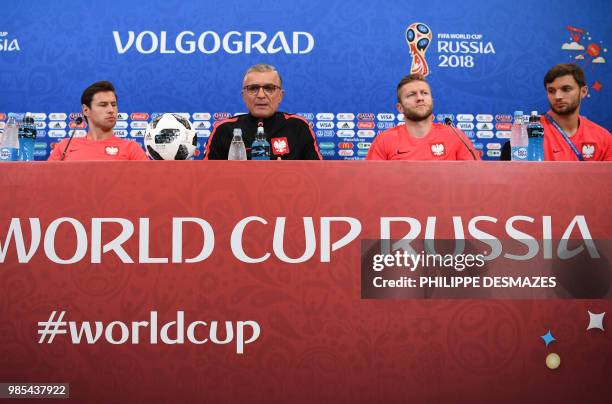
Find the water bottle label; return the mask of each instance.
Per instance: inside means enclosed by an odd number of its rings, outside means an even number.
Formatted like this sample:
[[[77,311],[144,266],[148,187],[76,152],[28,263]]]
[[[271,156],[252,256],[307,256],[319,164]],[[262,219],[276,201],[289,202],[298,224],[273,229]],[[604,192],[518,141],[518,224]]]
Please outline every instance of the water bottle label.
[[[527,127],[528,138],[538,138],[544,137],[544,128],[540,125],[531,125]]]
[[[528,156],[528,152],[526,147],[516,147],[512,148],[512,159],[515,160],[526,160]]]
[[[18,149],[14,148],[3,148],[1,149],[0,150],[0,161],[17,161],[19,158]]]

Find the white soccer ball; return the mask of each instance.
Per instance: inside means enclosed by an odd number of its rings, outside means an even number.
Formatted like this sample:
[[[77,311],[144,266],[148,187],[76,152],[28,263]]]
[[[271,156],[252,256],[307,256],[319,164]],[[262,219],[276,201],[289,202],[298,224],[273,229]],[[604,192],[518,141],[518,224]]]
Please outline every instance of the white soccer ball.
[[[147,154],[154,160],[185,160],[193,156],[197,146],[197,137],[192,125],[188,120],[178,114],[168,113],[164,113],[151,121],[148,126],[144,136],[144,142]]]

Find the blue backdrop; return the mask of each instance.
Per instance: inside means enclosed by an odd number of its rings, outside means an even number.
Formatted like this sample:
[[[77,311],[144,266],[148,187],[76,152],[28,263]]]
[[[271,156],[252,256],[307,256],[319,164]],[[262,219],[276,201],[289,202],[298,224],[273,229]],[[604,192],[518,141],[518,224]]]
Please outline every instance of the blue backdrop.
[[[71,114],[80,111],[80,94],[86,86],[97,80],[110,80],[117,86],[120,111],[126,113],[117,128],[119,135],[140,139],[144,117],[130,114],[142,112],[149,121],[153,114],[172,111],[187,113],[200,130],[200,143],[204,144],[215,118],[244,111],[240,93],[244,69],[255,63],[269,63],[277,66],[283,77],[286,95],[280,109],[302,114],[312,121],[326,158],[362,158],[375,133],[399,122],[395,108],[395,87],[400,78],[410,72],[413,61],[406,39],[406,28],[417,21],[428,26],[432,37],[424,55],[434,96],[434,113],[439,116],[449,114],[489,158],[495,159],[507,133],[503,125],[514,109],[546,111],[548,107],[542,81],[545,72],[555,63],[575,61],[585,68],[591,95],[583,102],[582,113],[608,129],[612,128],[610,86],[612,82],[608,66],[611,2],[607,0],[583,2],[567,1],[428,1],[350,1],[318,0],[287,2],[270,1],[109,1],[101,2],[4,0],[0,20],[0,120],[6,120],[6,113],[36,112],[40,131],[37,159],[46,159],[50,143],[65,135]]]

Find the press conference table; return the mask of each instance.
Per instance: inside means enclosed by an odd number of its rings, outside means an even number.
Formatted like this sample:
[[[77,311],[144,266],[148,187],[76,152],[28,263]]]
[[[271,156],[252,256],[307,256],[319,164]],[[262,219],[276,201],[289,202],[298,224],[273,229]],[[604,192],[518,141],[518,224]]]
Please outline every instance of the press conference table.
[[[362,299],[360,293],[360,239],[380,239],[380,217],[411,217],[420,223],[423,237],[428,218],[436,217],[436,238],[454,238],[452,217],[460,217],[464,225],[479,215],[494,218],[487,229],[494,237],[506,237],[504,224],[509,217],[526,216],[534,219],[522,231],[539,238],[549,215],[554,239],[560,237],[574,217],[583,215],[594,240],[612,238],[612,163],[414,162],[298,162],[158,161],[154,162],[45,162],[0,164],[0,254],[0,382],[70,382],[70,397],[90,402],[150,400],[155,401],[367,402],[454,401],[490,402],[504,396],[507,400],[598,402],[608,390],[612,355],[610,331],[586,331],[587,311],[612,313],[610,300],[502,300],[490,299],[418,300]],[[53,343],[40,343],[36,325],[54,310],[66,312],[66,320],[133,321],[147,319],[153,310],[165,321],[175,320],[178,310],[191,320],[255,320],[262,327],[259,338],[238,355],[233,344],[96,343],[75,345],[59,334]],[[123,244],[124,256],[115,251],[94,251],[130,227],[134,230]],[[335,250],[333,244],[349,231],[349,217],[360,223],[359,238]],[[251,217],[240,236],[243,253],[261,262],[248,263],[236,257],[236,224]],[[304,226],[311,220],[314,226],[314,253],[302,263],[298,258],[307,252]],[[560,354],[563,365],[554,372],[546,368],[543,360],[550,351]],[[213,234],[214,242],[207,258],[191,263],[185,261],[198,255]],[[558,340],[546,348],[539,337],[551,328]],[[175,218],[191,218],[178,239]],[[21,259],[17,251],[16,224],[21,226],[23,237]],[[323,218],[334,218],[330,239],[325,237]],[[284,251],[295,263],[282,258],[274,246],[277,237]],[[96,225],[103,226],[102,240],[96,240]],[[32,235],[38,231],[38,246],[31,243]],[[329,263],[322,258],[329,246]]]

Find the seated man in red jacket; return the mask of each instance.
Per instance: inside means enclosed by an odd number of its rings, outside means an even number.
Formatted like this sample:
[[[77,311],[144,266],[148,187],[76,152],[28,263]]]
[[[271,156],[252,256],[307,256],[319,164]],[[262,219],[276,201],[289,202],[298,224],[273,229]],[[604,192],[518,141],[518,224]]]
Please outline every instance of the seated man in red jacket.
[[[371,145],[366,160],[480,160],[479,156],[469,139],[461,131],[445,125],[433,122],[433,100],[430,87],[423,76],[419,74],[411,74],[400,81],[397,87],[397,110],[404,115],[405,124],[394,127],[378,134]]]
[[[560,64],[555,66],[547,72],[544,78],[544,84],[551,110],[541,118],[541,122],[544,127],[544,144],[545,160],[550,161],[612,161],[612,138],[606,129],[579,115],[581,102],[588,92],[584,73],[580,67],[574,64]]]

